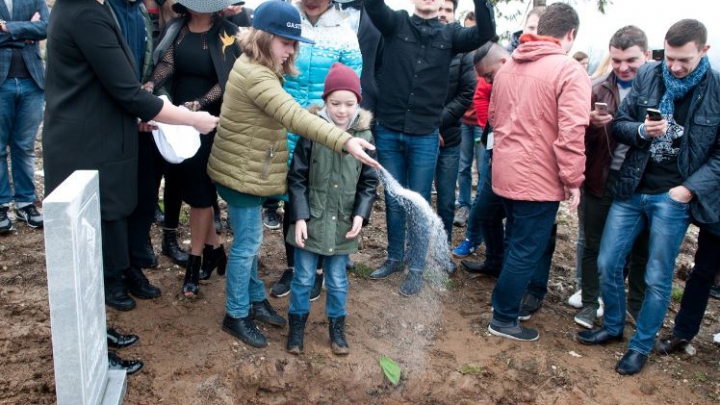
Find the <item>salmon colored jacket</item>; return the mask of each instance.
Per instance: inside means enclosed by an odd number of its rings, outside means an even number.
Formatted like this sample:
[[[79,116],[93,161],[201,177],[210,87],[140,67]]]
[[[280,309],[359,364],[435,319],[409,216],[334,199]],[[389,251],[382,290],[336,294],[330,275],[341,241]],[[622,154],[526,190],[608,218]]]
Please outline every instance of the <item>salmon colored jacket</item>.
[[[589,123],[589,108],[591,101],[591,82],[581,65],[567,55],[556,39],[525,34],[521,38],[521,44],[495,76],[488,115],[488,120],[494,131],[493,172],[492,182],[495,193],[508,199],[527,201],[561,201],[569,197],[568,190],[580,187],[584,180],[585,158],[585,130]]]

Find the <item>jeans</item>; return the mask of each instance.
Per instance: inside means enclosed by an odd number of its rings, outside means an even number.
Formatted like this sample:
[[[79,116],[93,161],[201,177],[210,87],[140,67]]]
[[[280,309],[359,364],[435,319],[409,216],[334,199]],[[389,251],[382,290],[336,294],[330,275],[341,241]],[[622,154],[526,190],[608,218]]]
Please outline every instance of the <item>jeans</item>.
[[[604,194],[601,198],[589,193],[585,193],[584,202],[581,208],[584,212],[584,227],[585,241],[582,259],[582,272],[581,283],[583,307],[590,306],[595,308],[599,307],[598,300],[600,293],[600,285],[598,267],[598,256],[605,226],[613,199],[612,191],[616,180],[617,172],[611,170],[606,183]],[[636,240],[629,255],[629,285],[627,302],[628,310],[634,316],[639,313],[644,297],[644,273],[648,258],[648,231],[645,227]]]
[[[435,172],[435,182],[437,194],[437,212],[443,223],[447,235],[447,239],[450,244],[452,237],[455,203],[455,185],[457,180],[459,163],[461,152],[461,145],[454,146],[444,147],[440,149]]]
[[[674,336],[690,341],[698,334],[707,305],[711,287],[713,286],[716,274],[720,271],[720,236],[709,232],[701,226],[698,241],[698,246],[695,256],[695,265],[686,283],[680,309],[675,318]]]
[[[584,254],[585,237],[584,224],[584,212],[585,196],[584,187],[581,187],[581,200],[577,210],[578,220],[578,235],[576,243],[576,285],[579,290],[581,288],[582,278],[582,258]]]
[[[307,314],[310,310],[310,294],[315,282],[317,264],[321,257],[324,261],[324,279],[326,287],[326,312],[329,319],[347,315],[346,307],[348,284],[346,265],[350,255],[342,255],[324,256],[299,248],[295,248],[295,269],[291,287],[291,294],[289,306],[289,314]]]
[[[615,199],[610,209],[600,246],[598,262],[602,295],[605,303],[604,328],[612,335],[622,334],[625,323],[625,298],[623,270],[627,256],[642,229],[649,226],[649,259],[645,272],[646,294],[636,322],[636,331],[629,343],[629,349],[647,355],[652,349],[656,334],[662,325],[670,300],[675,261],[690,221],[689,205],[672,200],[668,193],[654,195],[634,194],[625,200]]]
[[[482,127],[475,125],[463,124],[461,126],[461,133],[462,139],[460,147],[460,157],[458,179],[457,181],[459,190],[458,201],[458,206],[471,207],[472,171],[472,166],[475,156],[477,156],[478,167],[477,169],[479,177],[481,174],[480,162],[482,162],[485,153],[485,149],[482,144],[477,143],[474,141],[482,135]]]
[[[431,187],[438,155],[439,142],[437,129],[432,133],[425,135],[412,135],[392,130],[378,123],[376,127],[375,140],[379,162],[398,182],[401,186],[417,192],[430,204],[431,198]],[[385,193],[386,209],[386,220],[388,232],[388,260],[404,261],[406,224],[406,218],[405,211],[397,199],[389,194],[386,189]],[[424,271],[428,239],[412,241],[417,244],[418,253],[409,258],[409,269],[415,271]]]
[[[540,261],[547,248],[557,211],[559,207],[559,202],[517,201],[503,198],[503,202],[507,216],[507,227],[512,231],[508,233],[508,245],[503,267],[492,295],[492,304],[494,309],[492,323],[497,326],[513,326],[517,325],[521,299],[537,269]]]
[[[229,252],[226,285],[226,313],[233,318],[243,318],[248,316],[251,302],[258,302],[266,299],[264,284],[258,277],[258,253],[262,242],[263,228],[262,221],[261,206],[245,207],[238,207],[228,204],[229,217],[235,237]]]
[[[482,153],[482,166],[479,171],[480,175],[478,189],[470,213],[467,226],[466,237],[475,246],[485,241],[485,265],[497,272],[501,271],[505,248],[505,229],[503,223],[505,216],[505,209],[502,202],[502,198],[496,195],[492,189],[492,169],[491,164],[492,150]]]
[[[44,94],[32,78],[7,78],[0,86],[0,205],[7,204],[13,200],[17,203],[31,203],[36,200],[35,187],[33,182],[35,159],[34,147],[36,135],[43,116],[43,110]],[[14,192],[11,191],[7,148],[10,152]]]

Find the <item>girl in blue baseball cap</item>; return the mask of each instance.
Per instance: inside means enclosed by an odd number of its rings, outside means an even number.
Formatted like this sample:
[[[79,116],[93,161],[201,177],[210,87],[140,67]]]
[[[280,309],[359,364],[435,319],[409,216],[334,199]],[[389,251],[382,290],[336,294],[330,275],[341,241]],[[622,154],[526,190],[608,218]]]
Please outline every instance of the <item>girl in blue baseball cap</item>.
[[[272,0],[262,4],[256,9],[252,28],[241,34],[240,43],[243,53],[234,66],[229,76],[221,109],[220,121],[208,164],[208,174],[215,183],[221,197],[227,201],[230,221],[236,236],[230,250],[227,270],[226,301],[226,315],[221,326],[225,331],[249,345],[256,347],[265,347],[268,341],[255,325],[254,319],[276,326],[284,326],[286,322],[271,306],[266,298],[264,284],[257,276],[258,254],[262,241],[263,226],[261,216],[263,201],[268,197],[286,194],[288,165],[287,130],[324,145],[339,154],[347,152],[366,165],[378,168],[379,164],[365,153],[364,149],[375,149],[368,141],[355,137],[302,108],[282,87],[283,75],[296,73],[294,63],[299,41],[310,41],[301,36],[300,13],[289,3]]]

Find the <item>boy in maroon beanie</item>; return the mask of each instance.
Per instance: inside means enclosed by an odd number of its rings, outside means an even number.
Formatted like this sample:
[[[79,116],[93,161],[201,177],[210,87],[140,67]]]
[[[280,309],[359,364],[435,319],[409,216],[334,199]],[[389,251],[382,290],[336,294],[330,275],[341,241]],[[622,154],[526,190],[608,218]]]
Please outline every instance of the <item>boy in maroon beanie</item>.
[[[318,259],[323,256],[326,288],[326,310],[329,322],[329,331],[333,354],[344,355],[350,351],[344,336],[347,290],[346,264],[350,254],[358,250],[357,236],[370,217],[377,181],[377,172],[372,168],[363,164],[350,155],[339,155],[323,145],[302,138],[296,147],[288,178],[290,227],[286,241],[295,247],[295,270],[291,288],[287,350],[296,355],[303,351],[304,331],[310,308],[310,292],[314,285]],[[352,69],[339,63],[334,63],[326,78],[323,96],[325,107],[311,106],[310,111],[354,136],[372,142],[370,127],[372,115],[358,106],[362,99],[359,76]]]

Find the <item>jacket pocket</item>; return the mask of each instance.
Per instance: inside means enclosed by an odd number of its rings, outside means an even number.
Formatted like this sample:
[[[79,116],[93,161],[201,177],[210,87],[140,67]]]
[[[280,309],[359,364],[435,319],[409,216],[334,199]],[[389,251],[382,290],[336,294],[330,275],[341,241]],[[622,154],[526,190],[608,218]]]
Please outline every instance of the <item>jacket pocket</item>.
[[[636,102],[638,110],[638,119],[644,121],[647,113],[647,108],[657,108],[659,102],[657,98],[652,98],[641,95],[637,97]]]
[[[274,146],[270,146],[266,151],[263,165],[260,177],[264,179],[268,177],[269,173],[275,153]]]

